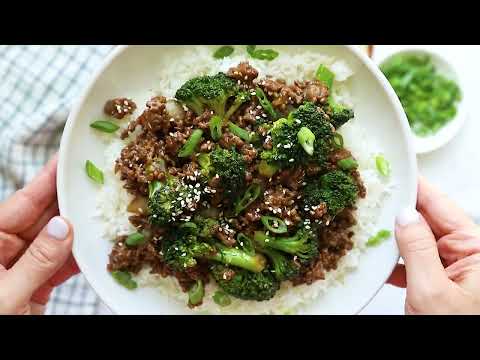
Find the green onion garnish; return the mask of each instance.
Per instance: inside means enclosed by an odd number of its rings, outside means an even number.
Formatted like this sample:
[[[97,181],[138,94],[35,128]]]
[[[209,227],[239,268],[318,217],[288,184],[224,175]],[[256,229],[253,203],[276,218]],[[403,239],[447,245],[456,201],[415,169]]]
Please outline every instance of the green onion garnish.
[[[358,168],[358,163],[351,157],[350,157],[338,161],[337,164],[342,170],[352,170]]]
[[[315,136],[312,131],[308,128],[307,127],[303,127],[298,131],[297,135],[298,141],[308,155],[313,155],[314,149]]]
[[[383,242],[392,236],[392,233],[388,230],[380,230],[377,234],[369,238],[369,239],[366,244],[366,246],[371,247],[376,246]]]
[[[279,53],[276,51],[272,49],[256,49],[256,45],[247,45],[246,48],[248,54],[253,58],[261,60],[265,60],[270,61],[278,57]]]
[[[261,192],[261,188],[260,184],[256,183],[252,183],[246,190],[244,194],[241,199],[236,202],[234,209],[235,217],[239,214],[258,198]]]
[[[195,150],[195,149],[202,139],[203,131],[204,130],[199,129],[195,129],[191,134],[189,138],[184,145],[183,145],[178,154],[178,157],[187,157],[193,154]]]
[[[332,88],[333,82],[335,77],[334,73],[330,71],[327,67],[322,64],[318,67],[316,74],[316,79],[323,83],[330,91]]]
[[[262,108],[274,119],[276,119],[278,115],[277,114],[269,100],[264,92],[261,88],[257,87],[256,90],[256,95]]]
[[[214,141],[217,141],[221,138],[222,134],[222,125],[223,121],[221,117],[220,117],[216,115],[210,119],[209,124],[210,132],[211,136]]]
[[[222,291],[218,290],[219,291],[216,291],[212,298],[216,304],[223,307],[227,306],[231,304],[231,299],[228,294],[227,294]]]
[[[390,175],[391,171],[389,162],[382,156],[384,155],[379,155],[375,157],[376,167],[379,173],[384,176],[387,177]]]
[[[85,166],[87,175],[94,181],[99,184],[104,184],[104,177],[103,172],[99,169],[89,160],[87,160]]]
[[[90,127],[106,133],[112,133],[118,130],[120,127],[116,124],[109,121],[100,120],[94,122],[90,124]]]
[[[343,138],[339,133],[335,133],[333,136],[333,140],[334,146],[335,148],[339,149],[343,148],[344,142]]]
[[[214,52],[213,57],[217,59],[221,59],[229,56],[234,52],[234,48],[231,46],[223,46],[219,48]]]
[[[244,234],[240,232],[237,236],[237,244],[249,255],[254,256],[255,254],[255,250],[252,239],[251,239]]]
[[[251,139],[251,137],[250,132],[240,127],[233,123],[229,122],[228,125],[229,129],[233,134],[237,136],[243,140],[248,143],[250,143]]]
[[[267,216],[261,216],[261,221],[266,228],[270,231],[277,234],[282,234],[287,232],[288,230],[287,226],[283,220],[279,218],[275,217]]]
[[[203,283],[201,280],[197,280],[195,284],[192,286],[188,292],[189,302],[190,305],[197,305],[201,303],[203,299],[204,295],[204,288]]]
[[[138,233],[134,233],[128,236],[125,242],[128,246],[137,246],[142,244],[145,243],[145,237],[143,234],[136,232]]]
[[[137,283],[132,279],[132,275],[128,272],[124,271],[113,271],[111,274],[114,279],[121,285],[130,290],[137,288]]]

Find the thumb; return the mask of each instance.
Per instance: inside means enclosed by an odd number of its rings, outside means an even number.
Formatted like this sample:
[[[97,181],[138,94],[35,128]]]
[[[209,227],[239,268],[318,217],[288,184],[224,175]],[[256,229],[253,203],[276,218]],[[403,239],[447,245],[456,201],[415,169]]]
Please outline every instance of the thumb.
[[[6,286],[10,287],[8,292],[15,301],[28,301],[36,290],[50,279],[62,266],[68,259],[71,252],[73,237],[73,230],[70,224],[66,220],[59,216],[51,219],[49,222],[27,249],[23,255],[8,272]]]
[[[401,255],[405,262],[407,283],[409,289],[413,290],[424,291],[440,285],[448,280],[440,258],[435,237],[425,219],[414,209],[406,209],[399,214],[396,223],[396,237]]]

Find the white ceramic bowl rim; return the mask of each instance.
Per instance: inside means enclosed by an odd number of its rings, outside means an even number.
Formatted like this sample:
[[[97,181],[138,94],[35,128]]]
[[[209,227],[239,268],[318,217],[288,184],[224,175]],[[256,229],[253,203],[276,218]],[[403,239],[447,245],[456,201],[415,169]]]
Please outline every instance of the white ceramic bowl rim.
[[[66,184],[64,172],[66,168],[67,159],[65,154],[65,150],[73,134],[73,119],[77,118],[78,114],[96,81],[98,78],[112,62],[112,61],[130,46],[122,45],[116,47],[106,58],[103,63],[93,75],[70,113],[65,126],[60,145],[58,164],[57,181],[57,185],[59,209],[61,214],[68,217],[66,199],[67,198],[61,195],[66,193]],[[409,136],[410,130],[406,116],[396,94],[388,81],[373,61],[372,61],[359,49],[354,45],[345,45],[360,61],[380,83],[383,89],[386,93],[396,115],[401,120],[399,125],[405,139],[408,151],[407,154],[406,162],[412,165],[412,170],[415,180],[415,184],[409,184],[415,188],[407,200],[410,207],[414,208],[416,203],[417,190],[416,189],[417,165],[416,158],[413,150],[413,145],[411,136]],[[383,282],[367,301],[363,303],[356,313],[359,313],[363,308],[369,304],[388,279],[398,261],[398,248],[396,259],[391,259],[390,270],[386,275]],[[77,262],[80,269],[84,274],[87,280],[91,286],[97,293],[101,293],[97,287],[97,283],[94,277],[90,277],[84,271],[84,263],[79,261],[79,257],[74,248],[73,254]],[[120,309],[116,307],[115,302],[112,296],[107,294],[102,294],[106,306],[115,313],[121,313]]]

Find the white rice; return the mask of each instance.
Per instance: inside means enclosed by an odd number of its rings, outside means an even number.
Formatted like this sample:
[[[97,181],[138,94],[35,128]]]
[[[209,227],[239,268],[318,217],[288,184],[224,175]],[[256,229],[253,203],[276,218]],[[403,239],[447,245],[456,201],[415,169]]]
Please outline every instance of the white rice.
[[[356,268],[368,238],[378,231],[376,224],[383,201],[390,191],[391,184],[380,176],[376,170],[374,158],[381,151],[375,143],[375,138],[365,142],[358,140],[368,138],[359,119],[355,118],[342,127],[341,131],[347,148],[352,151],[359,164],[359,170],[367,190],[367,197],[358,202],[357,218],[358,223],[354,228],[354,248],[341,259],[336,270],[328,272],[325,280],[317,281],[311,285],[292,286],[289,282],[284,282],[274,298],[265,302],[247,301],[232,298],[232,304],[223,308],[214,303],[212,296],[217,287],[212,280],[206,287],[203,305],[192,310],[193,313],[228,314],[280,314],[302,312],[306,305],[319,297],[331,287],[340,286],[345,275]],[[294,52],[282,53],[271,62],[247,59],[259,71],[259,78],[268,75],[285,80],[289,83],[299,79],[313,79],[319,64],[327,65],[335,74],[335,99],[352,106],[352,102],[345,81],[355,73],[345,61],[339,60],[313,52]],[[106,182],[97,198],[97,214],[104,223],[104,238],[112,241],[119,235],[126,235],[136,230],[129,222],[126,207],[133,198],[122,187],[122,182],[114,173],[114,164],[126,142],[119,139],[104,137],[107,144],[105,153],[106,163],[112,166],[105,171]],[[154,92],[172,98],[176,90],[186,81],[195,76],[225,71],[242,61],[247,60],[246,54],[236,49],[235,56],[216,61],[211,55],[211,49],[204,47],[186,49],[172,61],[166,61],[158,75],[159,85]],[[163,278],[158,275],[150,274],[146,267],[135,278],[140,287],[154,287],[167,296],[175,298],[183,304],[187,304],[188,296],[182,292],[175,278],[171,277]]]

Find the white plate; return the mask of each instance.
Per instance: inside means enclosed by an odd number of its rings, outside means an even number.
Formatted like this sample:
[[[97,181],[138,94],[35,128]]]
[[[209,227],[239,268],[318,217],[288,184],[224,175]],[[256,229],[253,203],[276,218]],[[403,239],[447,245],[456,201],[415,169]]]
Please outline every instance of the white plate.
[[[176,46],[129,46],[116,48],[93,77],[70,114],[61,142],[58,171],[58,194],[60,213],[74,223],[75,230],[74,255],[82,272],[106,305],[119,314],[185,314],[189,312],[185,305],[162,295],[156,289],[144,288],[130,291],[118,285],[106,271],[111,244],[101,238],[102,224],[92,216],[95,209],[95,199],[98,188],[85,174],[84,164],[88,158],[101,167],[106,167],[103,154],[105,145],[93,135],[89,125],[92,120],[102,116],[103,106],[106,100],[121,96],[132,97],[141,107],[152,94],[150,90],[155,88],[156,79],[152,76],[159,67],[160,59],[175,59]],[[373,62],[359,50],[351,46],[305,46],[305,48],[343,59],[356,71],[350,81],[350,90],[355,100],[355,111],[358,117],[364,120],[366,129],[378,140],[393,168],[392,179],[397,186],[391,196],[384,204],[378,227],[393,229],[395,216],[402,208],[416,205],[416,161],[405,115],[393,90]],[[362,256],[358,269],[347,276],[344,285],[333,288],[308,308],[308,314],[357,314],[372,298],[386,281],[398,259],[398,250],[393,239],[378,247],[370,249]],[[280,51],[288,51],[289,46],[273,46]]]
[[[464,124],[467,117],[467,109],[463,84],[463,80],[452,64],[448,59],[448,56],[443,55],[439,52],[419,45],[399,46],[390,46],[380,45],[375,48],[373,57],[375,62],[379,65],[387,61],[392,57],[398,54],[410,54],[429,55],[438,72],[447,78],[455,81],[459,87],[462,93],[462,98],[457,107],[457,115],[436,133],[432,135],[424,137],[417,136],[412,130],[411,133],[414,138],[414,145],[417,154],[424,154],[435,150],[445,145],[456,136]]]

